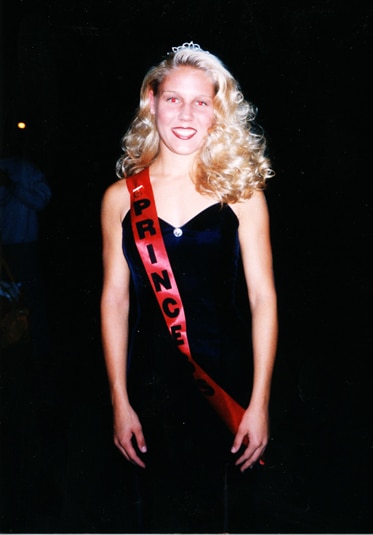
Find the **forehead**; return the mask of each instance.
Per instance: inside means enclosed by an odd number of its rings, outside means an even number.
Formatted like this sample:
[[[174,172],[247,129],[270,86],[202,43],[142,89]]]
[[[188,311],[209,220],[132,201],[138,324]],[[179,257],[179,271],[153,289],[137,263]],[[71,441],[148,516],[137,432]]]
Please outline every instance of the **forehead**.
[[[213,79],[208,73],[198,68],[187,66],[179,66],[167,75],[166,75],[161,84],[161,91],[189,90],[188,91],[194,90],[198,92],[202,91],[207,94],[213,96],[215,92]]]

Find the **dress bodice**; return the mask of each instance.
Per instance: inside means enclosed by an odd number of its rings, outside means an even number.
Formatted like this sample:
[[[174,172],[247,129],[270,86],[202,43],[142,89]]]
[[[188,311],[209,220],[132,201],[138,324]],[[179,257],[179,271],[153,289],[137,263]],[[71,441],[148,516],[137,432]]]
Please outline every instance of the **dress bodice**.
[[[238,219],[230,206],[216,203],[203,210],[178,229],[159,218],[161,230],[168,255],[184,306],[189,343],[193,357],[213,378],[232,391],[237,391],[237,382],[242,374],[242,363],[247,369],[250,361],[250,327],[247,315],[247,306],[241,306],[247,296],[242,271],[238,234]],[[130,269],[136,305],[130,347],[130,360],[136,359],[136,353],[151,353],[154,365],[159,366],[154,361],[156,354],[162,361],[165,352],[174,353],[171,339],[153,293],[133,238],[129,212],[123,220],[123,250]],[[248,393],[247,377],[245,373],[245,389]],[[143,339],[139,344],[139,338]]]

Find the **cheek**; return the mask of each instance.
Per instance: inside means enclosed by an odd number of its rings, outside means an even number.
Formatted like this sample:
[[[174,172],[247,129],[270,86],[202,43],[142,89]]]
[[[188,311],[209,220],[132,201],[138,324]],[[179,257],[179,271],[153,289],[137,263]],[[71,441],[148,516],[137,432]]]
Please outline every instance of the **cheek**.
[[[213,125],[215,121],[215,118],[213,112],[212,114],[206,117],[204,122],[207,129],[211,128]]]
[[[170,119],[172,117],[172,113],[169,111],[165,109],[162,109],[162,107],[158,107],[158,108],[155,113],[156,117],[158,123],[167,123]]]

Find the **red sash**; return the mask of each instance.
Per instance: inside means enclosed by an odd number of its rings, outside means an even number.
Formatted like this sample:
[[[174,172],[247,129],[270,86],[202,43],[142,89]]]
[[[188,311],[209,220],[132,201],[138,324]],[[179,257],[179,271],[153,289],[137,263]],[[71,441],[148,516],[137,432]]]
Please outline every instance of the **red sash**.
[[[205,396],[234,435],[236,433],[244,412],[243,408],[208,375],[192,358],[186,330],[186,321],[182,302],[170,264],[161,232],[148,169],[144,169],[142,172],[126,179],[127,186],[131,197],[131,221],[134,239],[152,287],[173,340],[191,365],[193,377],[199,389]]]

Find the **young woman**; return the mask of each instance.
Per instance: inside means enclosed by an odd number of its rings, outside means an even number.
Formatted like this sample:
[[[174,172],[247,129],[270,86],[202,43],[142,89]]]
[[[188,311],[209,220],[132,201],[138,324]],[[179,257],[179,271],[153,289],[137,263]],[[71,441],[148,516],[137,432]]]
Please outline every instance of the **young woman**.
[[[269,440],[268,407],[277,336],[276,294],[273,275],[268,212],[263,191],[267,179],[273,174],[265,152],[265,141],[254,124],[254,111],[241,93],[237,82],[218,58],[190,42],[176,48],[158,65],[149,71],[143,81],[138,112],[123,140],[123,154],[116,166],[120,177],[105,193],[102,206],[104,280],[102,296],[102,337],[114,416],[114,442],[126,459],[151,482],[157,481],[156,502],[163,518],[161,495],[173,500],[172,511],[185,500],[185,492],[201,492],[204,483],[210,490],[219,488],[220,475],[230,456],[241,473],[258,462]],[[180,348],[180,337],[171,335],[166,316],[172,316],[177,306],[160,307],[138,247],[138,240],[152,234],[148,218],[145,226],[132,220],[131,207],[141,217],[145,204],[136,203],[136,193],[148,180],[153,194],[157,220],[169,261],[166,268],[172,271],[185,315],[187,338],[192,359],[219,387],[244,408],[232,433],[209,398],[209,383],[195,377],[193,365]],[[152,243],[148,247],[148,265],[156,260]],[[142,228],[143,236],[136,236],[136,229]],[[134,187],[131,176],[139,180]],[[181,531],[177,523],[172,531]],[[153,521],[149,529],[157,529]]]

